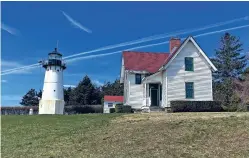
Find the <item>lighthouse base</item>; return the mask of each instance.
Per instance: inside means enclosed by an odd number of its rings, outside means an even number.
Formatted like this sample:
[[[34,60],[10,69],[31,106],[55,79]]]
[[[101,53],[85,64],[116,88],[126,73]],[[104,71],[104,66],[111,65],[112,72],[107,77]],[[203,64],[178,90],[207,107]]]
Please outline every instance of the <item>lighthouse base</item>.
[[[63,114],[64,112],[64,104],[65,104],[64,100],[40,100],[39,105],[39,114]]]

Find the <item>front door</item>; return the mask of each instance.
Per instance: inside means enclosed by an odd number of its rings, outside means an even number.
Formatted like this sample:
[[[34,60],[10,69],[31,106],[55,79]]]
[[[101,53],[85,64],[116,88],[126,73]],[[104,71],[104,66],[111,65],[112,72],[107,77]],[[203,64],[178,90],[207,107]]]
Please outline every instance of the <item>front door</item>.
[[[158,106],[158,89],[156,89],[152,88],[151,91],[151,106]]]

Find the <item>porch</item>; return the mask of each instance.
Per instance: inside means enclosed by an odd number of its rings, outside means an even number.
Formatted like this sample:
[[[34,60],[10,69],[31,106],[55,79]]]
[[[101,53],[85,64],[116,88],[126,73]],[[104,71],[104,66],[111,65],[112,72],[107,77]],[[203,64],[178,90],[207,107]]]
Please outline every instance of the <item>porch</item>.
[[[148,106],[152,108],[152,107],[156,108],[157,107],[161,107],[162,103],[162,84],[160,83],[144,83],[144,91],[143,106]]]
[[[143,106],[149,107],[152,108],[162,108],[162,83],[161,79],[162,79],[161,73],[156,73],[152,75],[144,78],[142,83],[143,85],[144,92],[142,93],[144,94],[143,99]]]

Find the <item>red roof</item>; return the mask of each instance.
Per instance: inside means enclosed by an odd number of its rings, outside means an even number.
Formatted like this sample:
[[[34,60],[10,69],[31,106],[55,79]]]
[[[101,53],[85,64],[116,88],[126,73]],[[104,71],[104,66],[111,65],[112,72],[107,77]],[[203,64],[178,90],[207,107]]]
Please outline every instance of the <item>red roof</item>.
[[[123,96],[104,96],[104,101],[108,101],[117,102],[123,102]]]
[[[143,52],[125,51],[123,52],[124,64],[125,70],[142,71],[147,71],[150,73],[154,73],[158,71],[160,67],[164,64],[169,55],[169,53],[161,53]]]

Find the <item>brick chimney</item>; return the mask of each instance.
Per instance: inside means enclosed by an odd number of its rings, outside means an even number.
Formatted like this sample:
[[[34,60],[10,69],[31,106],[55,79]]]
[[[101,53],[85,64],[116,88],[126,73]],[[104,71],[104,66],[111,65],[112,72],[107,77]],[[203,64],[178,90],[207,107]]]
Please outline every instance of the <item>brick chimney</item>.
[[[176,48],[180,47],[181,43],[181,42],[180,38],[176,38],[174,37],[173,39],[173,36],[170,40],[169,45],[170,49],[170,53],[172,53],[175,49],[176,51]]]

